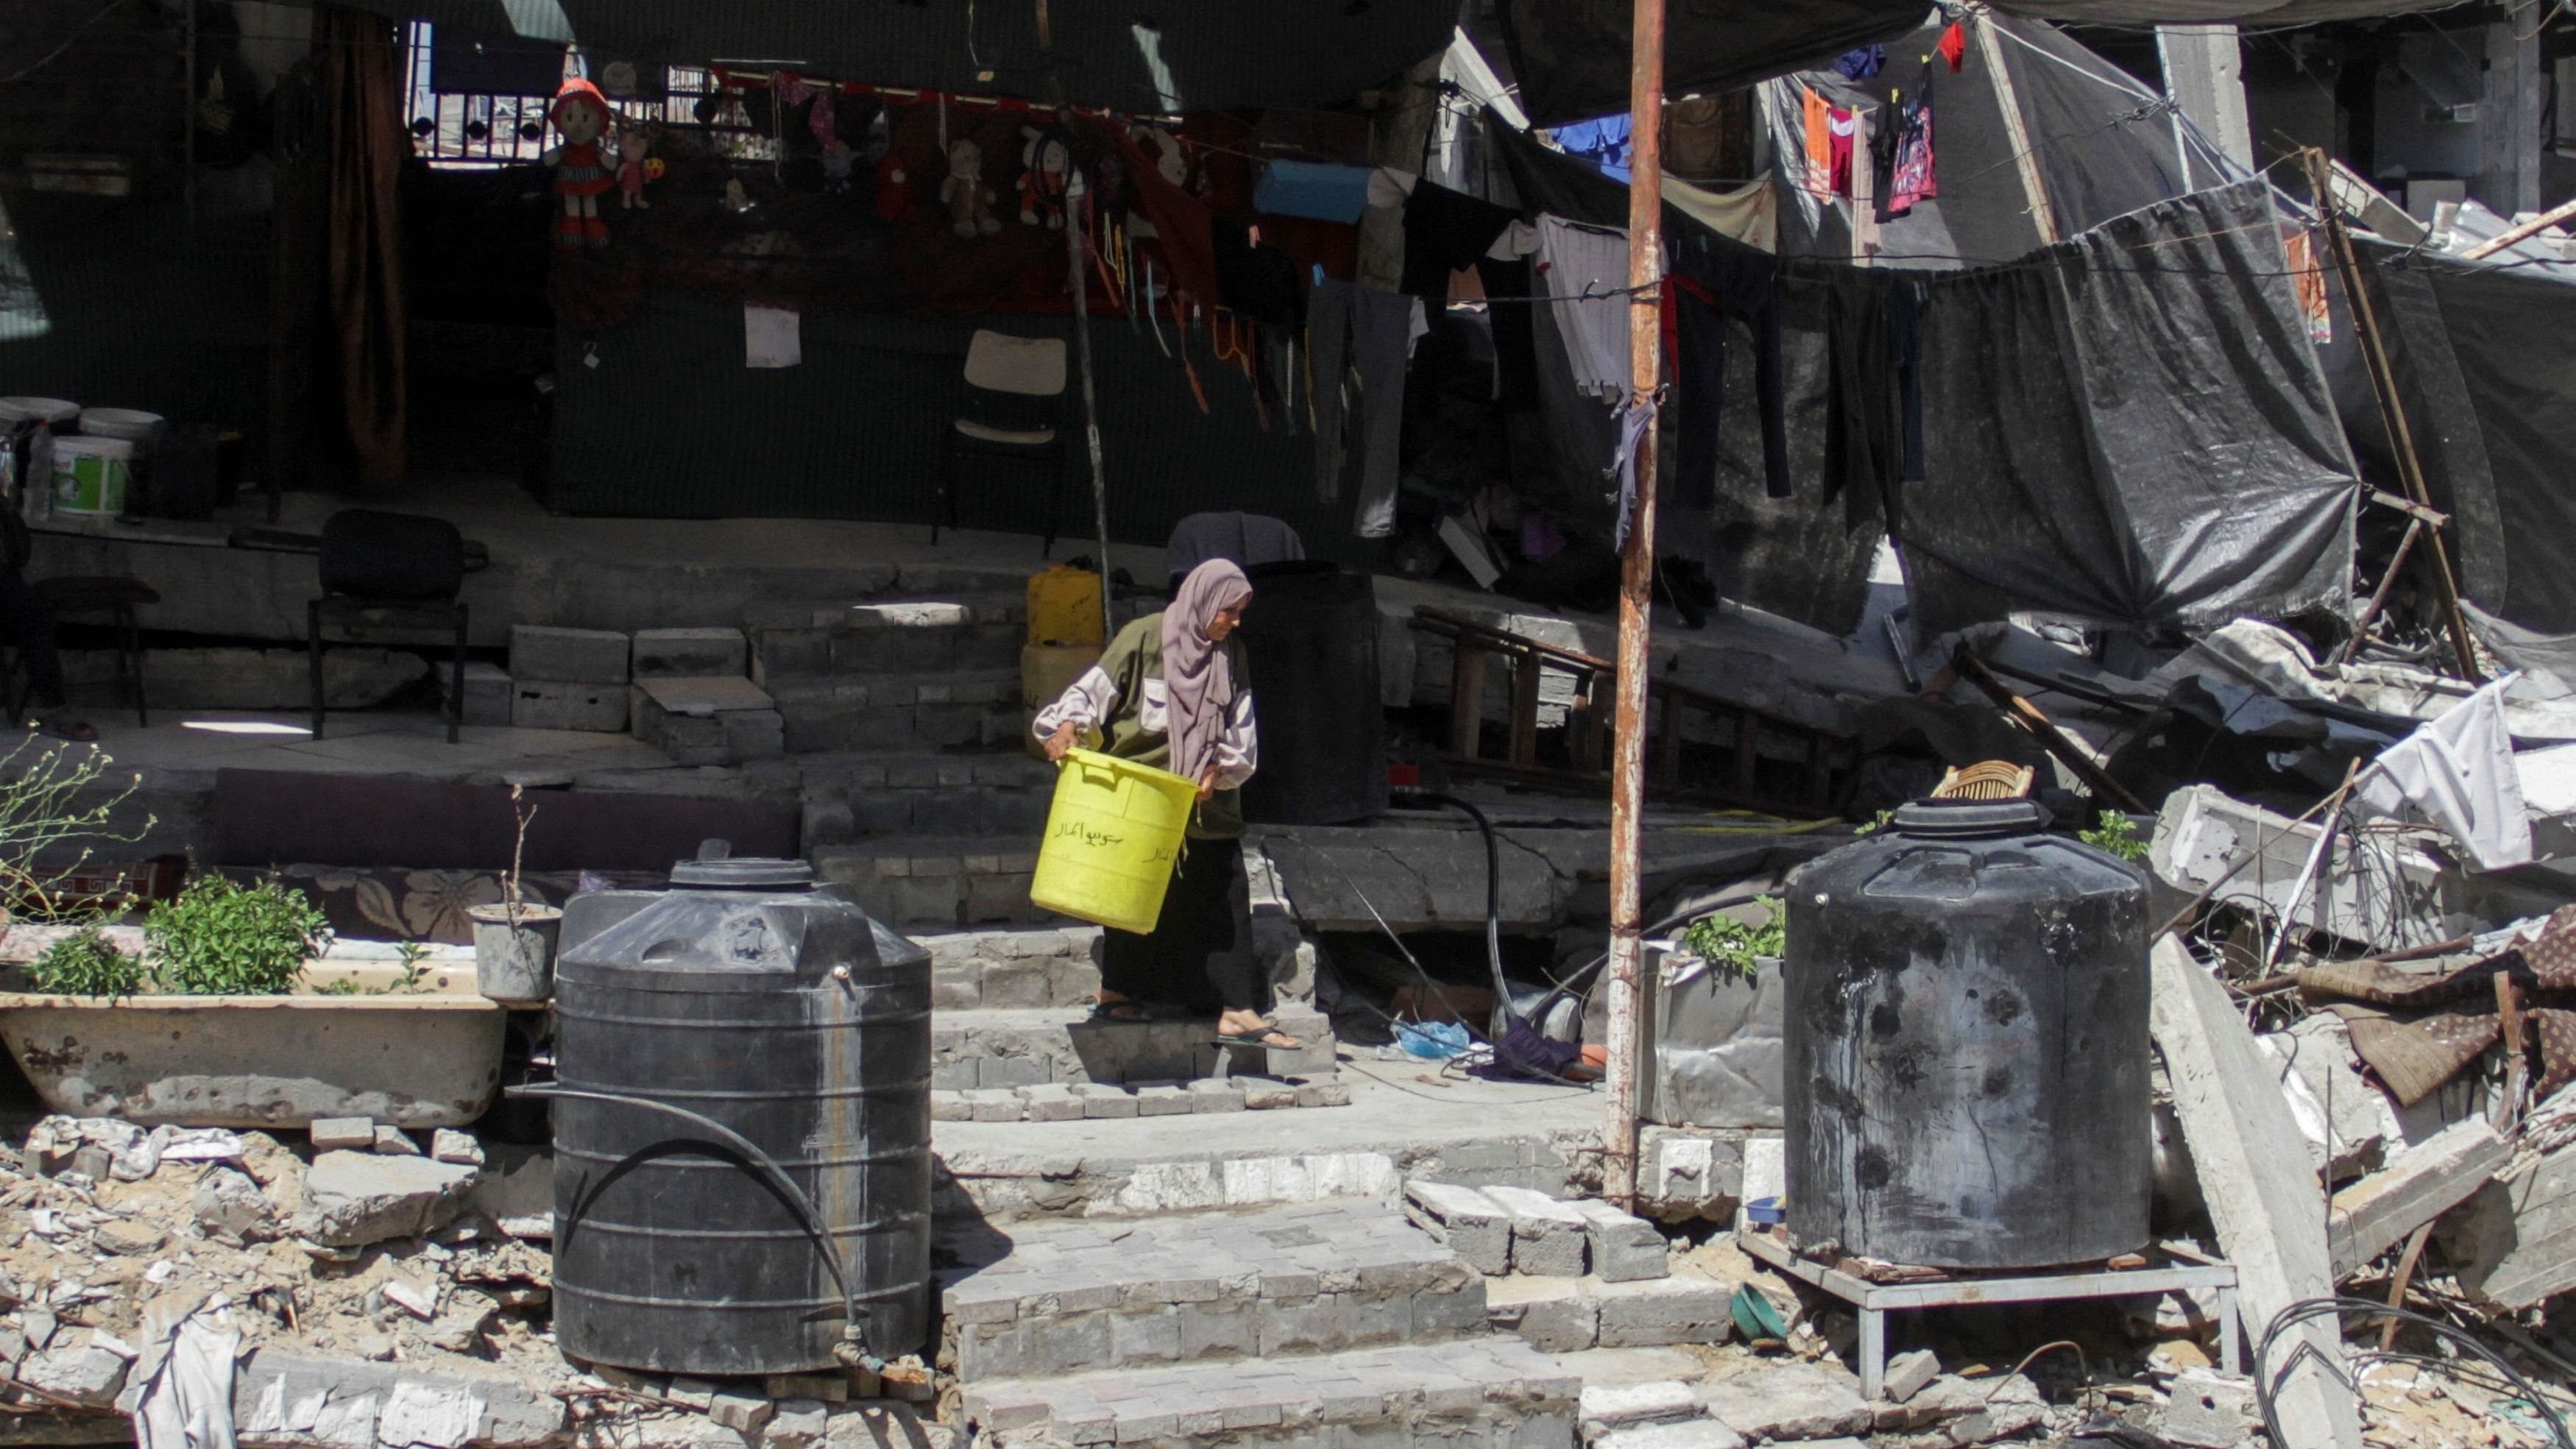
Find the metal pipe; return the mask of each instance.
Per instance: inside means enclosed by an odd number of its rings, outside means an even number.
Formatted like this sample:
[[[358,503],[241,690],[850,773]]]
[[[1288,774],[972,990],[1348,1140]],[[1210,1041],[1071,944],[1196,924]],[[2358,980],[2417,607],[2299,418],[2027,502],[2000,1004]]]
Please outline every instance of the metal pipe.
[[[1102,446],[1097,414],[1093,353],[1088,325],[1086,258],[1087,242],[1086,204],[1087,189],[1080,171],[1069,168],[1066,186],[1069,269],[1085,437],[1093,491],[1096,532],[1098,536],[1104,647],[1115,636],[1112,591],[1107,583],[1112,574]]]
[[[1611,1089],[1604,1186],[1607,1199],[1624,1210],[1633,1209],[1637,1194],[1638,1027],[1641,989],[1640,848],[1655,530],[1656,429],[1651,419],[1634,455],[1635,491],[1622,561],[1615,683],[1610,882],[1611,900],[1606,1076]],[[1632,15],[1629,249],[1631,404],[1655,400],[1660,384],[1661,170],[1665,0],[1634,0]]]

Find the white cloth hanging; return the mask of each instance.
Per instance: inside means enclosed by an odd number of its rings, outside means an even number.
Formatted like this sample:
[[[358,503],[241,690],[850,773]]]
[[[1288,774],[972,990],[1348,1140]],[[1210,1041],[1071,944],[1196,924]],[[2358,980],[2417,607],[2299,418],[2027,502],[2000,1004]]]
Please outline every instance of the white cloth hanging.
[[[2459,845],[2478,871],[2496,870],[2527,863],[2534,857],[2530,824],[2504,713],[2504,691],[2511,675],[2480,687],[2465,700],[2382,753],[2367,770],[2352,797],[2364,814],[2403,819],[2411,809],[2440,828]]]

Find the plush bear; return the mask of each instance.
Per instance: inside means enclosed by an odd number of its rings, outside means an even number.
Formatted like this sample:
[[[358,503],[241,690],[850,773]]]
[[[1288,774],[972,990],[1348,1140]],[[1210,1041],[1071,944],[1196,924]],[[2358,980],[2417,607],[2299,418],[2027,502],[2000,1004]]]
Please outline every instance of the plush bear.
[[[1060,127],[1022,127],[1024,138],[1018,182],[1019,218],[1024,225],[1043,225],[1052,230],[1062,230],[1069,164],[1069,139]]]
[[[1001,228],[991,209],[996,195],[982,180],[982,152],[973,140],[958,138],[948,148],[949,173],[941,184],[939,195],[950,214],[952,230],[962,239],[994,234]]]

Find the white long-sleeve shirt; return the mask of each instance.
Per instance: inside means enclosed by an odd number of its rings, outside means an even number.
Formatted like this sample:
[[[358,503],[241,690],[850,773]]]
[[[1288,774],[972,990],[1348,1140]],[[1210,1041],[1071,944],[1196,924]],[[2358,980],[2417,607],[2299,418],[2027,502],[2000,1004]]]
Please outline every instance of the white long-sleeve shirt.
[[[1118,684],[1102,666],[1095,664],[1034,718],[1034,734],[1043,739],[1068,722],[1086,737],[1103,733],[1105,722],[1116,718],[1121,696]],[[1217,744],[1217,788],[1228,790],[1240,788],[1258,769],[1258,738],[1250,690],[1239,690],[1227,712],[1225,726]],[[1164,679],[1150,671],[1142,682],[1133,727],[1142,735],[1168,738],[1168,697]]]

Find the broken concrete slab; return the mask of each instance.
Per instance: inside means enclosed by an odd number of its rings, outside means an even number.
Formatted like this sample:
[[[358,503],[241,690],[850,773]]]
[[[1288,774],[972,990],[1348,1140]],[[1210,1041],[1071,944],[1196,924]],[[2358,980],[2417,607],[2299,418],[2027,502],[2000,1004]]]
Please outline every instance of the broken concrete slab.
[[[2458,1123],[2400,1155],[2385,1168],[2335,1194],[2329,1206],[2328,1235],[2334,1280],[2344,1281],[2411,1233],[2477,1193],[2509,1161],[2513,1149],[2485,1121],[2473,1119]]]
[[[2262,1426],[2252,1379],[2199,1368],[2176,1375],[2168,1399],[2157,1418],[2155,1429],[2168,1442],[2192,1449],[2234,1449],[2260,1433]]]
[[[305,1236],[330,1247],[356,1247],[400,1237],[416,1236],[446,1224],[458,1214],[479,1173],[474,1168],[417,1157],[386,1156],[350,1151],[332,1151],[317,1157],[304,1178],[304,1210],[298,1226]]]
[[[2508,1309],[2530,1308],[2557,1294],[2576,1290],[2576,1146],[2568,1146],[2527,1161],[2484,1184],[2444,1235],[2444,1245],[2458,1269],[2460,1283],[2474,1296]]]
[[[1497,1277],[1510,1271],[1511,1215],[1486,1195],[1473,1188],[1418,1179],[1405,1185],[1405,1204],[1408,1217],[1480,1273]]]
[[[1742,1436],[1714,1419],[1701,1417],[1679,1422],[1649,1425],[1615,1430],[1590,1441],[1590,1449],[1744,1449],[1746,1442]]]
[[[1927,1348],[1896,1355],[1886,1361],[1882,1381],[1882,1396],[1891,1403],[1906,1404],[1938,1377],[1941,1371],[1937,1355]]]
[[[2344,1022],[2330,1013],[2317,1013],[2290,1030],[2258,1037],[2255,1042],[2275,1066],[2282,1092],[2321,1178],[2331,1188],[2379,1167],[2386,1138],[2381,1095],[2364,1081]]]
[[[1873,1412],[1860,1393],[1857,1378],[1845,1371],[1806,1364],[1781,1364],[1759,1367],[1738,1375],[1702,1383],[1699,1391],[1710,1415],[1749,1440],[1808,1440],[1869,1433],[1874,1421]]]
[[[235,1428],[243,1443],[313,1449],[373,1449],[377,1446],[427,1446],[431,1449],[528,1449],[551,1441],[564,1427],[566,1407],[539,1386],[508,1375],[416,1371],[408,1367],[302,1354],[266,1346],[247,1355],[235,1380]]]
[[[2266,1325],[2296,1302],[2331,1296],[2334,1283],[2324,1225],[2325,1197],[2308,1165],[2304,1141],[2264,1057],[2224,988],[2175,938],[2166,935],[2151,950],[2151,1028],[2171,1082],[2176,1109],[2223,1252],[2236,1264],[2247,1323]],[[2274,1366],[2285,1376],[2275,1406],[2291,1442],[2321,1449],[2360,1449],[2358,1407],[2343,1375],[2341,1342],[2332,1318],[2301,1325],[2279,1349],[2284,1356],[2306,1348],[2302,1361]]]
[[[369,1117],[324,1117],[313,1119],[308,1130],[311,1144],[317,1153],[344,1149],[367,1150],[373,1146],[375,1139],[375,1125]]]
[[[1966,1446],[2017,1437],[2040,1425],[2048,1417],[2048,1402],[2036,1384],[2026,1376],[2015,1374],[2003,1378],[1942,1375],[1935,1378],[1905,1403],[1884,1405],[1876,1413],[1876,1426],[1882,1433],[1899,1429],[1923,1430],[1938,1436],[1952,1446]]]
[[[1585,1272],[1590,1227],[1585,1216],[1566,1203],[1529,1189],[1498,1184],[1483,1190],[1488,1199],[1511,1216],[1513,1246],[1512,1260],[1515,1271],[1528,1275],[1578,1277]]]
[[[1594,1437],[1607,1430],[1645,1424],[1704,1417],[1703,1407],[1693,1387],[1676,1379],[1624,1384],[1584,1384],[1579,1397],[1579,1419],[1587,1437]]]
[[[113,1404],[124,1382],[131,1359],[92,1344],[33,1353],[19,1366],[16,1376],[29,1386],[56,1398],[99,1408]]]

